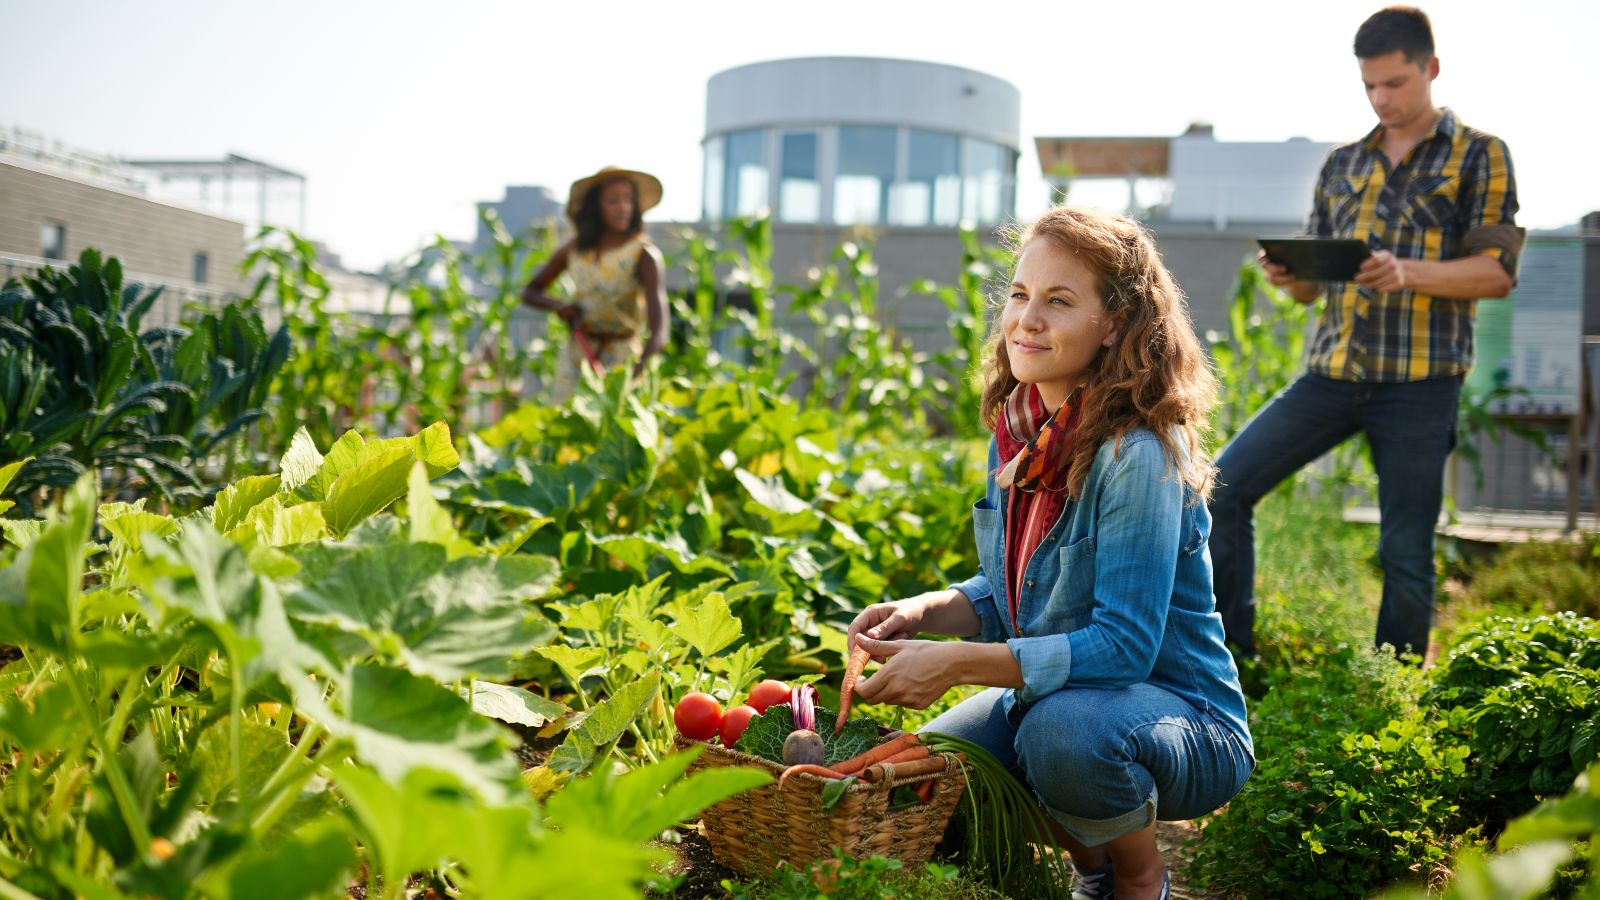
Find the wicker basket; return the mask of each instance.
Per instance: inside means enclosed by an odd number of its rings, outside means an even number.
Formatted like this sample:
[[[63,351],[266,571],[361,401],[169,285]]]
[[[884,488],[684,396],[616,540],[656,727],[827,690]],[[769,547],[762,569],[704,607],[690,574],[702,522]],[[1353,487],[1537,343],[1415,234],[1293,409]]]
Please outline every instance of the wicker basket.
[[[792,775],[781,791],[775,781],[785,768],[764,758],[677,736],[678,748],[700,747],[704,751],[691,766],[691,770],[745,765],[770,771],[775,782],[722,801],[702,812],[702,827],[717,863],[754,876],[769,873],[785,861],[798,868],[817,860],[832,858],[835,846],[856,859],[879,855],[917,864],[929,860],[967,784],[958,756],[947,754],[945,771],[897,779],[887,766],[884,779],[871,785],[860,781],[851,784],[832,809],[823,809],[822,790],[826,779],[807,774]],[[893,788],[932,780],[933,786],[928,801],[890,811],[888,807]]]

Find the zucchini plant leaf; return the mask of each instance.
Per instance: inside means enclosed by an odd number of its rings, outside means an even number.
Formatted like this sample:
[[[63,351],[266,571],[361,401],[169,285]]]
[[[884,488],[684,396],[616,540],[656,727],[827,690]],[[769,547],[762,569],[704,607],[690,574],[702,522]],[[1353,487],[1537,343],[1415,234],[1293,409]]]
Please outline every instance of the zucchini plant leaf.
[[[0,643],[36,647],[65,656],[79,625],[78,607],[90,537],[96,510],[94,476],[84,475],[68,490],[57,518],[44,527],[39,536],[21,550],[8,566],[0,570]]]
[[[296,683],[296,706],[325,724],[331,734],[353,741],[358,757],[392,785],[404,785],[409,774],[425,768],[448,774],[490,803],[504,802],[518,785],[516,759],[509,753],[510,735],[507,729],[474,712],[466,700],[447,687],[398,668],[381,665],[357,665],[335,676],[337,710],[322,702],[317,686]],[[420,811],[412,810],[400,823],[414,826]]]
[[[276,495],[282,482],[281,476],[277,475],[249,476],[224,488],[219,492],[213,507],[213,524],[218,532],[226,534],[241,524],[249,511],[257,505]]]
[[[595,832],[618,835],[636,842],[648,841],[665,830],[694,817],[708,807],[728,797],[773,782],[770,774],[759,769],[740,767],[722,767],[704,770],[684,779],[684,771],[700,752],[697,747],[689,752],[668,755],[658,763],[642,766],[619,776],[604,766],[588,778],[574,780],[547,802],[546,809],[550,823],[563,828],[580,825]]]
[[[660,675],[652,675],[624,685],[609,698],[596,706],[578,727],[571,731],[565,740],[550,757],[548,764],[554,771],[576,774],[588,771],[609,748],[648,707],[659,689]]]
[[[391,542],[359,546],[318,544],[300,548],[294,555],[302,567],[284,602],[291,615],[302,621],[327,625],[363,638],[373,651],[423,675],[447,682],[475,675],[494,678],[510,675],[510,659],[548,640],[554,630],[525,602],[548,593],[559,574],[553,559],[528,555],[447,560],[445,548],[432,544]]]
[[[537,728],[570,712],[567,706],[515,686],[475,680],[464,692],[469,693],[473,710],[480,714],[513,724]]]

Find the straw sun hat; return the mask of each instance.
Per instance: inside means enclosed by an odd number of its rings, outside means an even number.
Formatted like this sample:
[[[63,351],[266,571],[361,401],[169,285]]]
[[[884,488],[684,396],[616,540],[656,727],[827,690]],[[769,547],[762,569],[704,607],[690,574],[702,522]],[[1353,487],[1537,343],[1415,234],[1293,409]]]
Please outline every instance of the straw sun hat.
[[[616,178],[625,178],[634,183],[640,214],[659,204],[663,192],[661,183],[656,177],[643,172],[608,166],[591,175],[577,180],[571,185],[566,212],[569,218],[575,221],[580,211],[586,195],[592,188]]]

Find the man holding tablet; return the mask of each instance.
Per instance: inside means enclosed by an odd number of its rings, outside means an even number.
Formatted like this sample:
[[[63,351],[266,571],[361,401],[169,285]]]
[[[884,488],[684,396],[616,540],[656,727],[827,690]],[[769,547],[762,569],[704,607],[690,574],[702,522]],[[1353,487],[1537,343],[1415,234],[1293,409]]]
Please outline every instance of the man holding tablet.
[[[1308,352],[1308,372],[1266,404],[1218,457],[1219,481],[1211,505],[1214,523],[1211,539],[1218,610],[1237,655],[1255,655],[1253,508],[1276,484],[1356,433],[1366,433],[1378,478],[1383,591],[1375,642],[1403,653],[1426,654],[1434,606],[1434,528],[1441,508],[1444,464],[1453,446],[1461,381],[1473,362],[1474,300],[1507,296],[1513,287],[1524,231],[1513,224],[1517,201],[1509,152],[1503,140],[1464,125],[1451,110],[1434,106],[1430,88],[1440,69],[1427,16],[1411,7],[1390,7],[1371,16],[1356,33],[1354,46],[1367,96],[1380,122],[1366,137],[1332,150],[1317,181],[1308,228],[1313,237],[1355,239],[1369,251],[1349,281],[1310,281],[1263,252],[1261,262],[1271,281],[1307,304],[1324,295],[1329,299]]]

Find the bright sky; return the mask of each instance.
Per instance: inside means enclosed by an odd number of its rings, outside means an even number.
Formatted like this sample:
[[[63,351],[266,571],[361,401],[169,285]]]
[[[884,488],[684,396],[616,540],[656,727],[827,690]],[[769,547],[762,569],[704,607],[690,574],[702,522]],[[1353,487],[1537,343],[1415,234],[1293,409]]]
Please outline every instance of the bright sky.
[[[838,2],[490,2],[277,0],[267,2],[0,0],[0,123],[46,134],[75,147],[131,158],[219,158],[230,151],[283,166],[308,176],[308,231],[357,267],[377,267],[440,234],[460,239],[473,234],[476,201],[500,199],[507,184],[545,184],[558,190],[605,163],[644,168],[662,177],[667,196],[652,218],[694,220],[699,213],[706,80],[717,71],[750,62],[795,56],[851,55],[911,58],[971,67],[1007,79],[1021,90],[1023,154],[1019,170],[1020,213],[1037,212],[1046,196],[1031,141],[1037,135],[1176,135],[1194,120],[1211,121],[1220,140],[1355,140],[1374,124],[1349,47],[1354,31],[1382,0],[1243,0],[1132,2]],[[1600,32],[1600,4],[1591,0],[1434,0],[1423,5],[1433,19],[1442,70],[1433,97],[1511,146],[1522,200],[1521,224],[1536,228],[1567,226],[1600,205],[1600,78],[1593,73],[1593,40]]]

